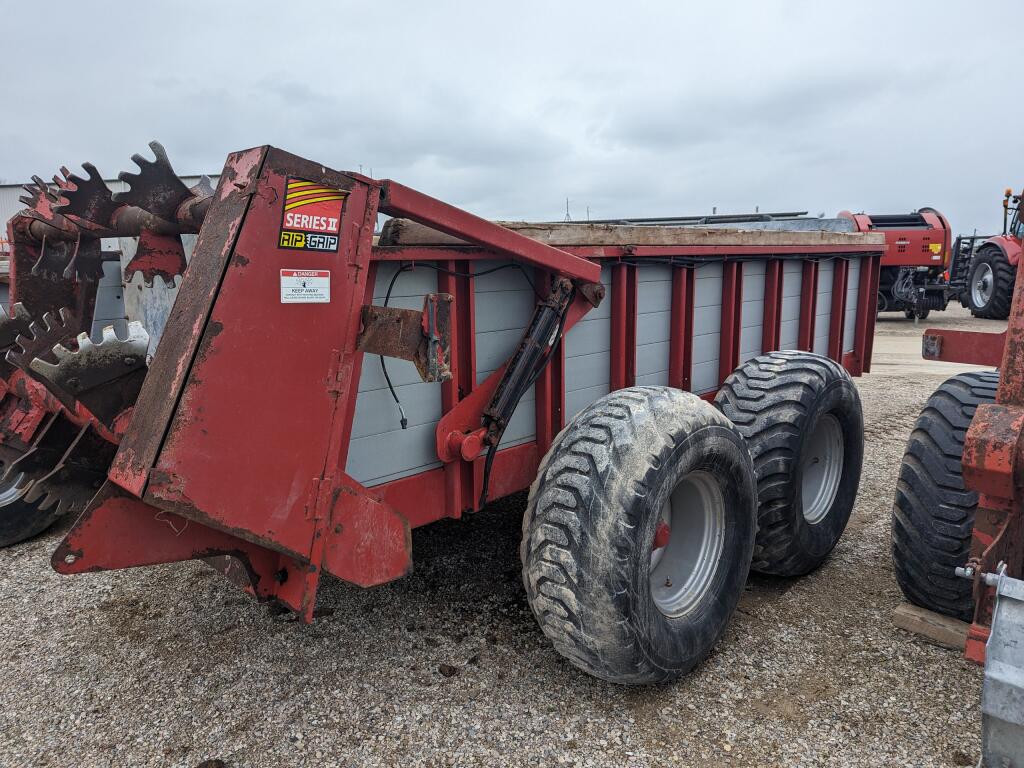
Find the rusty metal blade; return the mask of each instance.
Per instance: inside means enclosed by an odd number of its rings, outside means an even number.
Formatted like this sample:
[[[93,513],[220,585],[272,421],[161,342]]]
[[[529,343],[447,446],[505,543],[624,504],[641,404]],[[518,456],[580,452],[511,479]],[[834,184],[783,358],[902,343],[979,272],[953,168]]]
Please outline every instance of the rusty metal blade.
[[[183,202],[192,197],[192,192],[176,175],[161,144],[153,140],[148,144],[155,157],[153,162],[136,153],[131,159],[141,168],[138,173],[121,172],[117,177],[131,187],[127,191],[115,193],[112,199],[119,204],[136,206],[168,221],[174,221],[176,212]]]

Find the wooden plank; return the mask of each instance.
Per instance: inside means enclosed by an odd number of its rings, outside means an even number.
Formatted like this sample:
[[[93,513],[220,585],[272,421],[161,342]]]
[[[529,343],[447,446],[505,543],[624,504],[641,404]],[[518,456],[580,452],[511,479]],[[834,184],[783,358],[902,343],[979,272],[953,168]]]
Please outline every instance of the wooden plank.
[[[880,233],[842,233],[822,231],[780,231],[725,229],[708,229],[660,226],[620,225],[574,223],[539,223],[500,221],[495,223],[549,245],[558,246],[618,245],[653,246],[693,245],[698,246],[731,245],[777,246],[792,245],[884,245],[884,235]],[[468,245],[466,242],[408,219],[394,218],[386,221],[379,239],[380,246]]]
[[[968,623],[909,604],[903,603],[896,608],[893,615],[894,624],[899,628],[921,636],[927,640],[943,647],[959,650],[964,650],[969,627]]]

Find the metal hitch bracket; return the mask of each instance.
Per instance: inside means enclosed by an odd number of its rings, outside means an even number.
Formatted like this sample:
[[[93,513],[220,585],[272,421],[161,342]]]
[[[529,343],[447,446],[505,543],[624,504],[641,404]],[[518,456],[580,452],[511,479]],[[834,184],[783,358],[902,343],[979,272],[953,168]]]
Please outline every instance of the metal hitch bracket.
[[[357,347],[363,352],[412,361],[424,382],[443,382],[451,379],[450,362],[450,319],[453,297],[449,294],[430,293],[425,296],[422,311],[375,305],[363,305],[361,316],[362,327],[357,340]]]

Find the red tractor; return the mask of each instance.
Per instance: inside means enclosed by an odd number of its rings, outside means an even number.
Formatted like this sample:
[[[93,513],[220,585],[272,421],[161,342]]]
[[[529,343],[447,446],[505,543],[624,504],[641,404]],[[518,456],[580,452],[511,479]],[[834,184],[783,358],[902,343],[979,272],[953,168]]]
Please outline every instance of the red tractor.
[[[950,297],[946,272],[951,252],[951,230],[945,217],[935,209],[926,207],[907,214],[873,214],[841,212],[838,217],[853,220],[856,231],[883,233],[886,238],[887,250],[881,262],[877,312],[903,312],[907,318],[925,318],[933,310],[945,310]]]
[[[1003,234],[992,236],[973,235],[958,237],[953,250],[953,262],[950,269],[951,287],[963,306],[969,309],[975,317],[1007,320],[1009,316],[1018,264],[1024,239],[1024,226],[1020,214],[1021,195],[1014,195],[1011,189],[1006,189],[1003,201]]]

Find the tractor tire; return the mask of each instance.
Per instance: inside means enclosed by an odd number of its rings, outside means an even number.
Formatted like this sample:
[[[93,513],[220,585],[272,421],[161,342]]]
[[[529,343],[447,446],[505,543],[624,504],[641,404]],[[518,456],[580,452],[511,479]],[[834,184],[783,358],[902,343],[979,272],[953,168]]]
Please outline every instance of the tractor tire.
[[[859,394],[847,371],[828,357],[797,351],[772,352],[747,361],[727,378],[714,402],[745,436],[752,455],[758,482],[758,531],[752,567],[755,571],[782,576],[800,576],[820,566],[840,540],[854,506],[862,467],[864,450],[863,418]]]
[[[603,680],[623,684],[648,684],[676,679],[696,666],[719,640],[738,602],[748,575],[756,528],[756,483],[750,455],[742,436],[724,415],[694,395],[669,387],[633,387],[611,393],[584,409],[558,436],[542,462],[528,499],[520,551],[527,599],[543,631],[559,653],[582,670]]]
[[[993,319],[1005,319],[1009,318],[1017,268],[1010,264],[1001,249],[991,246],[979,250],[972,260],[965,292],[968,307],[974,317]]]
[[[960,471],[965,435],[978,405],[994,402],[999,379],[998,372],[971,372],[957,375],[944,382],[930,397],[921,413],[909,438],[899,474],[892,518],[892,553],[897,582],[909,601],[924,608],[967,621],[973,617],[972,582],[955,576],[954,570],[968,561],[978,494],[965,488]]]
[[[51,510],[44,510],[40,508],[47,498],[45,494],[31,502],[25,501],[25,489],[19,488],[16,479],[0,485],[0,548],[4,548],[24,541],[42,533],[53,525],[60,517],[56,512],[57,504],[51,504]]]

